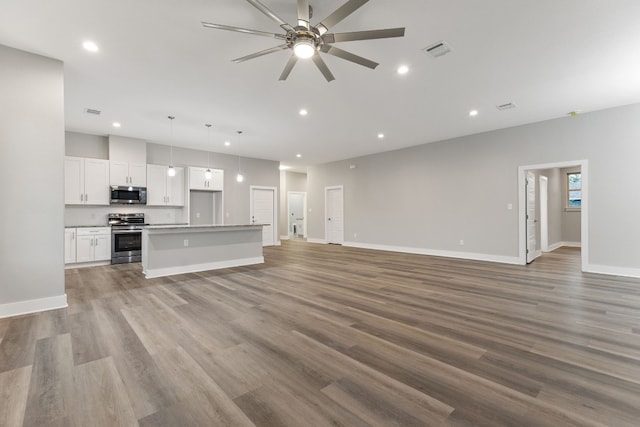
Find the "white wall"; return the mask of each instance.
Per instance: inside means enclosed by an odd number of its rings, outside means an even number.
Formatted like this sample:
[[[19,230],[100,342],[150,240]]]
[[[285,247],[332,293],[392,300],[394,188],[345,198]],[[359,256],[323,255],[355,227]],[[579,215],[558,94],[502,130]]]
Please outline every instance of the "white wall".
[[[63,183],[64,133],[63,64],[59,61],[17,50],[0,45],[0,180],[3,184],[0,191],[0,317],[66,306],[64,282]]]
[[[640,276],[640,248],[631,236],[640,236],[637,214],[640,210],[640,197],[628,197],[628,185],[620,187],[619,182],[638,183],[637,162],[640,157],[640,104],[628,106],[437,142],[420,146],[312,167],[308,169],[309,238],[324,239],[324,186],[344,185],[345,203],[345,240],[354,244],[418,249],[422,253],[436,253],[517,262],[518,254],[518,166],[551,163],[587,159],[589,163],[589,267],[591,271],[612,272]],[[464,239],[465,245],[459,246],[459,239]],[[513,210],[506,209],[509,203],[513,204]]]

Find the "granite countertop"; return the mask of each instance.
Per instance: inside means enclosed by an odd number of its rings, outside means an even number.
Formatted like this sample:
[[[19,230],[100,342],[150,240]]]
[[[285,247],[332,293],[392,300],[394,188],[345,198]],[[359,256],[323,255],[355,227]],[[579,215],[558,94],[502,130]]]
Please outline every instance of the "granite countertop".
[[[206,228],[215,228],[238,227],[255,227],[262,226],[268,224],[236,224],[214,225],[201,225],[179,224],[159,224],[155,225],[147,225],[142,228],[149,229],[183,229]]]

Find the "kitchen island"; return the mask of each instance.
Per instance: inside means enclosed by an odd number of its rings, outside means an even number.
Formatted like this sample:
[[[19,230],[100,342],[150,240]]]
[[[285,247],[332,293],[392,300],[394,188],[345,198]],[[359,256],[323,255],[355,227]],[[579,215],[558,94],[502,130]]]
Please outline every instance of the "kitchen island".
[[[144,227],[142,231],[142,268],[146,278],[153,278],[185,273],[264,263],[262,241],[262,225],[150,225]]]

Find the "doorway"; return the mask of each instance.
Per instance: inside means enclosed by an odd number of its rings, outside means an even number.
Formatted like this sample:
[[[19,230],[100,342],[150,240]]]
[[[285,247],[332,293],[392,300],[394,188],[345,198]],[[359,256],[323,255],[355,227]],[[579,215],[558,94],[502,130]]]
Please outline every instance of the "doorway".
[[[306,192],[288,192],[287,196],[288,230],[287,234],[290,239],[306,238],[306,222],[305,218],[306,206]]]
[[[343,200],[343,186],[334,186],[330,187],[325,187],[325,239],[328,244],[342,244],[344,240],[344,223]]]
[[[541,253],[550,251],[562,246],[577,246],[581,248],[581,271],[586,271],[588,264],[589,245],[588,224],[589,201],[588,196],[588,160],[583,160],[523,166],[518,167],[518,186],[519,200],[518,221],[519,263],[525,265]],[[575,233],[579,234],[578,243],[558,237],[558,220],[554,221],[553,228],[550,219],[556,210],[565,214],[569,210],[563,195],[560,199],[556,201],[558,190],[557,185],[566,186],[566,176],[563,176],[562,170],[575,169],[580,170],[581,180],[581,205],[579,212],[580,218],[575,218]],[[532,178],[533,174],[533,187],[538,181],[540,186],[539,191],[534,192],[530,191]],[[551,177],[555,171],[557,175],[553,191],[551,187]],[[547,169],[550,175],[536,177],[536,172],[539,173]],[[532,205],[537,207],[533,210],[533,221],[530,221],[532,214]],[[534,247],[533,242],[540,243],[539,247]],[[561,230],[563,235],[566,230],[563,225]],[[539,212],[540,222],[535,219]],[[551,199],[552,191],[555,198]],[[557,237],[551,239],[552,234]]]
[[[277,229],[276,207],[277,193],[277,189],[273,187],[250,186],[250,212],[251,216],[250,221],[251,224],[263,224],[263,246],[271,246],[276,244],[278,240],[276,235]]]

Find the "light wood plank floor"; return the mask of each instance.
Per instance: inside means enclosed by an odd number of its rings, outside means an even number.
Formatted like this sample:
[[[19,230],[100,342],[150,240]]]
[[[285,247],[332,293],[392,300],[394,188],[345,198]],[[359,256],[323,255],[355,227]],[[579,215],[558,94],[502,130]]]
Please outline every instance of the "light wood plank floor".
[[[578,250],[561,248],[525,267],[383,252],[285,241],[281,247],[266,248],[264,265],[145,280],[137,264],[66,270],[68,309],[0,320],[0,426],[366,426],[566,426],[639,426],[640,414],[640,281],[580,273]]]

